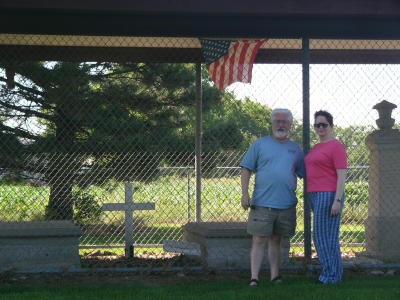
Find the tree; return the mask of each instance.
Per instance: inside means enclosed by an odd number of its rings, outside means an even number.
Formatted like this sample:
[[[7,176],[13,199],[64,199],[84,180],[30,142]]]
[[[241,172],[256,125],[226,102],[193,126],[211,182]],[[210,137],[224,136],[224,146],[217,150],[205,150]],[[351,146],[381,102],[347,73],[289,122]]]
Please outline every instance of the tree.
[[[271,109],[259,103],[252,101],[247,97],[242,100],[237,99],[232,93],[226,93],[221,101],[210,109],[204,116],[204,151],[216,151],[221,149],[238,150],[246,150],[255,139],[259,137],[271,134],[271,126],[270,122],[271,114]]]
[[[4,83],[0,89],[0,114],[3,118],[0,125],[2,135],[11,136],[15,141],[24,140],[23,144],[16,146],[30,153],[48,153],[39,159],[24,162],[24,168],[38,169],[42,167],[50,186],[50,195],[46,215],[47,219],[71,219],[73,214],[72,188],[78,177],[83,183],[94,176],[89,172],[96,172],[98,181],[113,177],[145,180],[151,174],[150,169],[155,167],[155,156],[135,154],[130,161],[122,154],[127,153],[173,151],[178,147],[183,145],[180,131],[187,123],[186,108],[194,105],[194,65],[162,64],[135,64],[48,62],[3,62],[0,66],[5,71],[0,74],[0,82]],[[209,105],[218,100],[222,94],[205,83]],[[38,122],[43,130],[27,128],[26,123]],[[85,175],[79,176],[84,165],[90,165],[90,171]]]
[[[13,135],[8,133],[0,132],[0,141],[1,139],[3,145],[0,149],[0,171],[1,169],[2,168],[7,169],[11,169],[15,167],[17,165],[21,165],[21,164],[18,160],[18,158],[22,148],[21,142]]]

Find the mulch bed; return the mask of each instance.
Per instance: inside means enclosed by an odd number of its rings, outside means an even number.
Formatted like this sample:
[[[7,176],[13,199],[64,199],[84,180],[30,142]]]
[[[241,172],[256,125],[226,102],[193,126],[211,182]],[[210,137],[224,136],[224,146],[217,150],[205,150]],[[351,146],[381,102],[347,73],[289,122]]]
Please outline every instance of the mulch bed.
[[[81,266],[84,268],[123,268],[146,269],[169,269],[173,267],[191,268],[192,267],[202,267],[201,260],[175,253],[154,253],[150,251],[137,254],[132,258],[127,258],[123,255],[118,255],[112,252],[96,250],[95,251],[89,252],[81,256]],[[370,258],[363,256],[356,252],[350,250],[342,252],[343,262],[346,264],[383,264],[383,262],[376,259]],[[291,252],[289,262],[293,265],[303,265],[304,261],[304,252]],[[316,252],[313,252],[311,262],[314,265],[320,265]]]
[[[163,268],[167,269],[173,267],[188,267],[201,266],[200,260],[191,258],[181,254],[169,253],[161,253],[145,252],[136,255],[132,258],[127,258],[123,255],[118,255],[112,252],[96,250],[81,256],[81,266],[84,268],[133,268],[146,269]]]

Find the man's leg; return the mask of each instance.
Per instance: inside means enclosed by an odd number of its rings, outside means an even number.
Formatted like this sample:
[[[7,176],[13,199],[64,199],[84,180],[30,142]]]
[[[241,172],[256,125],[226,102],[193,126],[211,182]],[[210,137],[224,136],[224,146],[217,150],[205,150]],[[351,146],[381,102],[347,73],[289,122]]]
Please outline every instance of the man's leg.
[[[268,257],[270,268],[270,272],[271,280],[279,276],[280,258],[280,252],[281,236],[275,234],[268,237]]]
[[[259,273],[262,263],[264,256],[266,244],[268,239],[267,237],[257,236],[253,236],[252,241],[252,247],[250,255],[251,261],[251,278],[259,280]]]

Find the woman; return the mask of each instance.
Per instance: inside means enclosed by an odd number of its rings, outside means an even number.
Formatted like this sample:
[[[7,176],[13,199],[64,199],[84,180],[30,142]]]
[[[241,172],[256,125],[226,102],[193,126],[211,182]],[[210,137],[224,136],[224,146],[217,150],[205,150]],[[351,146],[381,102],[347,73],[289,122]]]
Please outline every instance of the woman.
[[[347,160],[346,150],[342,144],[332,136],[333,124],[333,118],[331,114],[326,111],[317,111],[314,115],[315,122],[314,127],[319,138],[320,142],[314,146],[305,158],[306,171],[307,175],[307,190],[314,215],[313,222],[313,238],[319,259],[322,266],[322,271],[316,283],[332,283],[341,282],[343,271],[339,241],[339,231],[341,214],[344,200],[344,187],[346,178]]]

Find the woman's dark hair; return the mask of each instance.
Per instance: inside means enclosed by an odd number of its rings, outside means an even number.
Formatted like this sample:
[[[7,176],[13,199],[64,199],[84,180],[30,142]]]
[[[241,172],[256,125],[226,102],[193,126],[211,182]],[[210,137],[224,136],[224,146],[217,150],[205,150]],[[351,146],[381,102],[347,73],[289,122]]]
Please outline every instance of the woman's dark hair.
[[[322,110],[315,112],[314,117],[315,120],[318,116],[322,116],[326,118],[328,122],[331,127],[333,126],[333,117],[329,112]]]

